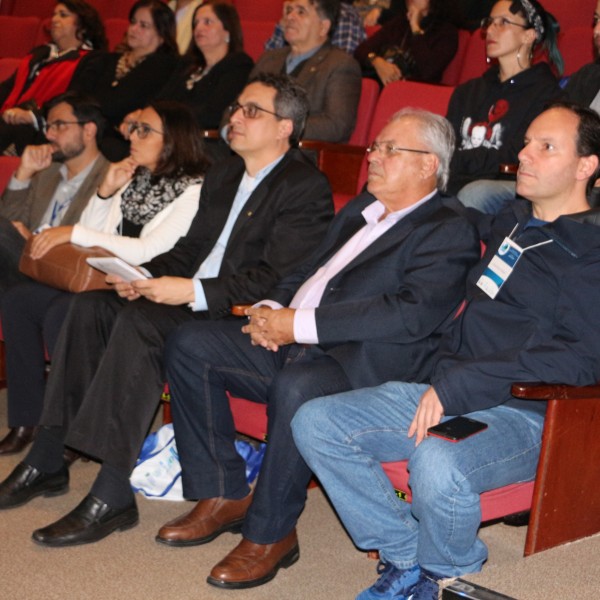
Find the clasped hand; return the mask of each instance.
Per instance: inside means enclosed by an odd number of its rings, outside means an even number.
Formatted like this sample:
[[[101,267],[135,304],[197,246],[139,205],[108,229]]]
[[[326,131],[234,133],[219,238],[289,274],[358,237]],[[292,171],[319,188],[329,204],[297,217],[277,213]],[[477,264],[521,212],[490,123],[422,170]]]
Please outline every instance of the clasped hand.
[[[280,346],[286,345],[294,342],[294,309],[284,308],[278,310],[274,310],[266,306],[260,306],[246,309],[245,313],[249,318],[249,323],[242,327],[242,332],[249,334],[253,345],[258,345],[270,351],[277,351]]]

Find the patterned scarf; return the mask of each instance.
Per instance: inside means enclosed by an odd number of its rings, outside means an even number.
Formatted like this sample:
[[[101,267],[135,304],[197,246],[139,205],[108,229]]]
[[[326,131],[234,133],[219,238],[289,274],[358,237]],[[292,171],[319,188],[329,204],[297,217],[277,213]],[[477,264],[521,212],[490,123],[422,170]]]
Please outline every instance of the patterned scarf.
[[[186,190],[191,185],[202,183],[202,176],[190,176],[179,173],[172,177],[160,176],[153,176],[148,169],[141,167],[136,170],[132,180],[122,195],[121,206],[123,217],[136,225],[145,225]]]

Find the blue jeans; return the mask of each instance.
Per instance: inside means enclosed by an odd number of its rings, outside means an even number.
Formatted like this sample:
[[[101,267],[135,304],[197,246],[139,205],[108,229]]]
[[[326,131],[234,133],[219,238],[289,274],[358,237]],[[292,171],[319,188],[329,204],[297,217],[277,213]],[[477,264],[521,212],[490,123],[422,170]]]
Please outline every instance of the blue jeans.
[[[506,204],[515,198],[515,181],[507,180],[478,180],[470,183],[461,188],[457,194],[458,198],[464,206],[476,209],[486,214],[498,214]]]
[[[379,550],[381,559],[403,569],[419,564],[423,568],[447,577],[478,571],[487,557],[487,547],[477,536],[481,517],[479,494],[484,491],[534,478],[538,459],[545,408],[543,403],[532,403],[532,410],[520,410],[504,405],[472,413],[468,416],[488,423],[489,429],[456,443],[428,436],[417,448],[407,433],[420,398],[428,385],[392,382],[380,386],[312,400],[300,408],[292,422],[293,436],[299,451],[321,481],[344,524],[358,548]],[[379,462],[409,459],[410,482],[413,496],[412,505],[399,500]]]

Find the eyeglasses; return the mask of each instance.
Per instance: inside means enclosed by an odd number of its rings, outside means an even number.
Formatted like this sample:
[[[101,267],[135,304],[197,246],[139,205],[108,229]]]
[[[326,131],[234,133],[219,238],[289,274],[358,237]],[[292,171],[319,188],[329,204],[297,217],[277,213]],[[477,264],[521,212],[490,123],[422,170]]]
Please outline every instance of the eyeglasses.
[[[595,12],[593,19],[593,27],[595,28],[598,24],[600,21],[600,15],[596,13]]]
[[[131,135],[136,132],[139,139],[144,139],[148,136],[151,131],[160,135],[164,135],[164,133],[156,129],[145,123],[131,122],[128,127],[129,134]]]
[[[234,113],[241,109],[244,117],[250,119],[254,119],[258,117],[258,112],[264,112],[272,115],[280,119],[288,118],[277,113],[263,108],[254,103],[250,102],[243,105],[238,102],[235,102],[229,106],[230,116],[233,116]]]
[[[393,156],[401,152],[409,152],[423,154],[431,154],[431,151],[416,149],[406,148],[395,146],[389,142],[379,142],[373,141],[366,149],[366,153],[370,154],[377,151],[385,158]]]
[[[59,132],[61,132],[65,130],[67,126],[72,125],[79,125],[81,126],[87,123],[86,121],[66,121],[58,119],[52,122],[48,122],[43,125],[43,130],[45,134],[52,130]]]
[[[516,26],[525,29],[529,28],[529,25],[525,24],[521,24],[510,20],[504,17],[492,17],[490,16],[481,20],[481,28],[485,30],[494,25],[501,29],[503,29],[509,25]]]

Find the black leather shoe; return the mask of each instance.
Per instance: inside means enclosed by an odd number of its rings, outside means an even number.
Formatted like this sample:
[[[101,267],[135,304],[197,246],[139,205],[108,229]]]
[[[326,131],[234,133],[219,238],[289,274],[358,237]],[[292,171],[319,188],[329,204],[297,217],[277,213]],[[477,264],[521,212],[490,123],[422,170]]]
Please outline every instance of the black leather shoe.
[[[38,496],[57,496],[67,492],[69,485],[69,472],[66,466],[54,473],[44,473],[29,465],[20,462],[12,472],[0,485],[0,510],[20,506]]]
[[[0,442],[0,455],[9,455],[21,452],[28,444],[32,442],[37,431],[37,427],[21,427],[10,428],[9,432]]]
[[[134,498],[131,504],[123,509],[115,510],[96,497],[88,494],[76,508],[59,520],[48,526],[33,532],[32,537],[34,541],[44,546],[57,547],[71,546],[95,542],[100,540],[117,530],[125,530],[137,525],[139,518],[137,506]]]

